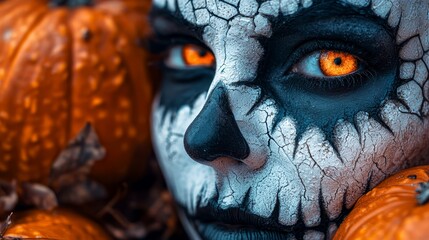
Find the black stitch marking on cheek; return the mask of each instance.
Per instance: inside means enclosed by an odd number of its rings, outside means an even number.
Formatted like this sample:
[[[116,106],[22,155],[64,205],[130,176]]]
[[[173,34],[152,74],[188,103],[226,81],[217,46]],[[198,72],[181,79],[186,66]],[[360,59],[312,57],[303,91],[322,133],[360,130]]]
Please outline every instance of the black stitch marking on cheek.
[[[215,196],[213,198],[213,202],[217,202],[215,203],[219,202],[220,197],[219,188],[218,190],[218,185],[215,185]]]
[[[394,135],[394,131],[390,128],[391,127],[387,125],[381,117],[380,108],[379,110],[376,114],[370,115],[370,119],[371,118],[381,125],[384,129],[386,129],[393,137]]]
[[[371,169],[368,175],[367,181],[365,187],[364,193],[366,193],[370,191],[371,189],[371,182],[373,178],[373,170]]]
[[[303,220],[304,214],[303,216],[302,205],[302,201],[300,197],[297,209],[297,216],[298,220],[296,224],[295,224],[296,226],[305,227],[305,224]],[[299,240],[303,240],[304,238],[305,232],[301,231],[303,232],[297,232],[295,235],[296,239]]]
[[[251,199],[250,195],[251,191],[251,187],[249,187],[246,191],[243,198],[242,205],[241,203],[240,207],[245,210],[249,207],[251,203]]]
[[[270,216],[271,219],[277,219],[278,221],[280,214],[280,201],[279,196],[280,190],[278,190],[276,196],[276,201],[272,212]]]
[[[344,163],[344,161],[339,152],[339,150],[338,146],[337,141],[334,134],[334,129],[333,129],[329,132],[325,133],[325,137],[328,142],[332,148],[334,153],[340,161],[342,163]]]
[[[337,225],[338,228],[339,226],[344,220],[353,208],[353,205],[349,210],[347,207],[347,198],[348,186],[345,187],[342,199],[342,201],[341,213],[340,214],[337,218],[335,222]]]
[[[320,227],[323,229],[328,229],[329,227],[330,219],[327,211],[325,208],[325,202],[323,197],[322,188],[322,184],[320,184],[319,191],[319,197],[318,201],[320,212],[320,223],[321,221]],[[325,234],[326,236],[326,233]]]

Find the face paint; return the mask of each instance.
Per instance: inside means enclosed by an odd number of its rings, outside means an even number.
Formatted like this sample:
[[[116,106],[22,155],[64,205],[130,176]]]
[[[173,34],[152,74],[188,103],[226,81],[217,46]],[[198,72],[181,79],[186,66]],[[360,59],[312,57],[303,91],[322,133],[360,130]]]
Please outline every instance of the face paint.
[[[254,0],[155,0],[152,21],[157,40],[155,46],[167,53],[162,87],[153,109],[153,138],[157,154],[167,182],[181,209],[186,227],[193,238],[214,239],[281,239],[285,238],[322,239],[329,236],[358,198],[386,177],[401,169],[427,162],[429,131],[429,84],[428,77],[429,55],[429,5],[423,0],[411,2],[404,0],[345,0],[341,1],[281,0],[258,1]],[[191,51],[189,55],[177,54],[176,50],[191,46],[192,51],[201,50],[201,56]],[[211,62],[210,53],[215,57],[216,63]]]

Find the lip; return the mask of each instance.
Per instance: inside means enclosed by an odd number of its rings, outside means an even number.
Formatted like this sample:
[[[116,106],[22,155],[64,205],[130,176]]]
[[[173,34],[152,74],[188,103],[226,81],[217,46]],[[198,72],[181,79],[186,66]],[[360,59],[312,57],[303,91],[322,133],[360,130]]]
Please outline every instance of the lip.
[[[198,208],[195,215],[189,217],[193,220],[204,223],[215,223],[221,225],[233,227],[250,228],[254,228],[286,232],[291,232],[295,230],[295,227],[289,227],[279,224],[277,220],[278,217],[279,207],[277,203],[270,217],[262,217],[255,214],[249,212],[242,208],[233,208],[223,209],[213,203],[209,203],[208,205],[204,207]]]
[[[199,233],[203,239],[250,239],[266,240],[287,239],[293,239],[294,235],[293,233],[284,232],[260,229],[256,227],[249,227],[234,225],[228,225],[220,223],[206,223],[198,221],[194,223]],[[242,237],[245,236],[245,238]]]
[[[195,214],[186,214],[188,219],[203,239],[242,239],[244,235],[248,239],[302,239],[307,234],[318,234],[324,236],[330,236],[335,230],[342,218],[332,221],[324,221],[316,227],[306,227],[301,219],[294,226],[287,226],[283,225],[278,222],[279,210],[279,203],[277,202],[272,213],[269,217],[263,217],[252,213],[243,208],[233,208],[223,209],[211,201],[207,206],[203,207],[197,208]]]

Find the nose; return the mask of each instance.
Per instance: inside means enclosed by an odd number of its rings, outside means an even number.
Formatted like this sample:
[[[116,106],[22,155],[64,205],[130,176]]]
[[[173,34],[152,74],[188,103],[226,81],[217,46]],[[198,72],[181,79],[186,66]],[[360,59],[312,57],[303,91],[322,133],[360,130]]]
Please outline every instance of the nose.
[[[226,157],[240,161],[244,160],[248,156],[250,151],[247,143],[239,129],[231,110],[230,105],[224,86],[217,86],[212,92],[202,110],[186,131],[184,139],[184,145],[186,150],[190,157],[199,162],[210,162],[221,157]]]

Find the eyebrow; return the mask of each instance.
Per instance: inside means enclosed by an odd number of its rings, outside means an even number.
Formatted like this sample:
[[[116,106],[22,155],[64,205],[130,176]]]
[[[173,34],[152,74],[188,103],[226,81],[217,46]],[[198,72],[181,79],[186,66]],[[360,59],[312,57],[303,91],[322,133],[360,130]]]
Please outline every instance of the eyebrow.
[[[161,16],[165,16],[171,18],[172,18],[181,22],[187,22],[182,14],[177,10],[173,12],[169,10],[165,7],[161,8],[155,5],[154,5],[151,10],[149,14],[149,16],[152,20],[153,19],[161,15]]]
[[[149,13],[149,17],[152,23],[153,28],[156,33],[162,35],[174,35],[181,34],[190,35],[200,39],[202,38],[202,34],[205,26],[198,26],[186,20],[182,14],[177,10],[173,12],[165,8],[161,8],[154,6]],[[164,24],[168,27],[163,26],[163,27],[159,26],[160,24]]]

